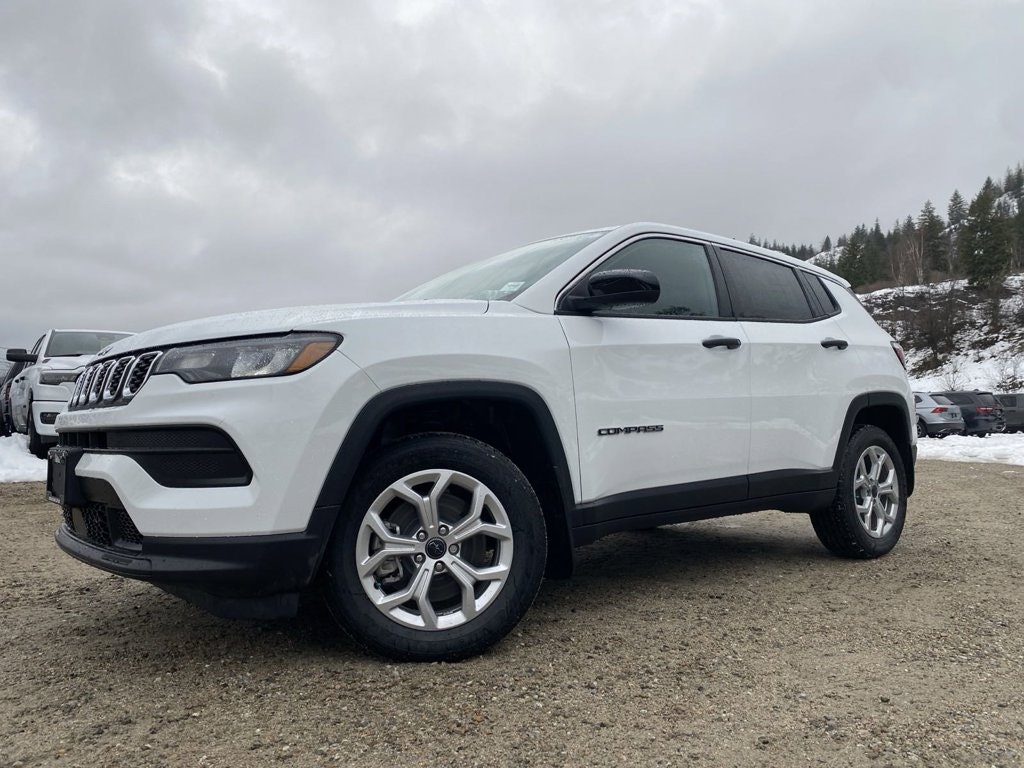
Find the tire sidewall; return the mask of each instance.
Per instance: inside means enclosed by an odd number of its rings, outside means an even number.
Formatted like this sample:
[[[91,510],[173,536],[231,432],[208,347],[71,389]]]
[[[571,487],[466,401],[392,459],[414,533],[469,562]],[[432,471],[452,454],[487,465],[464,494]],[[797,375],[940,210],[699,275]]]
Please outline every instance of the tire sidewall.
[[[546,561],[546,534],[540,504],[525,477],[507,457],[485,443],[459,435],[433,434],[408,438],[375,456],[355,483],[343,506],[326,556],[327,594],[330,609],[336,620],[358,642],[373,651],[396,658],[415,660],[456,659],[478,653],[505,635],[526,612],[538,591]],[[364,591],[355,566],[356,541],[366,511],[381,492],[402,476],[428,469],[448,469],[462,472],[484,483],[498,497],[508,514],[513,534],[513,555],[511,571],[498,595],[477,617],[455,628],[440,630],[418,630],[395,622],[374,606]]]
[[[34,425],[34,419],[32,411],[32,400],[29,400],[26,424],[26,434],[28,438],[28,446],[30,453],[39,458],[43,458],[43,450],[41,438],[36,431]]]
[[[842,509],[847,518],[847,525],[859,545],[873,558],[886,554],[894,548],[900,537],[905,524],[908,504],[907,493],[907,476],[902,458],[895,444],[886,432],[876,427],[868,426],[859,430],[852,436],[844,454],[838,492],[842,498]],[[872,445],[882,448],[891,457],[897,475],[900,497],[896,520],[890,530],[880,538],[871,537],[863,526],[856,511],[853,483],[856,475],[856,467],[863,452]]]

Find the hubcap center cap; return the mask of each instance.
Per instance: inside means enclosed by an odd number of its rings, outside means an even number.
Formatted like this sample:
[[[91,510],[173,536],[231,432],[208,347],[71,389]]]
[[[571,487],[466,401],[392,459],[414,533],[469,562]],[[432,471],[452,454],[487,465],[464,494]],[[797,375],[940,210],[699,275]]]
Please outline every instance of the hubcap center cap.
[[[425,546],[425,551],[428,556],[433,559],[438,559],[444,556],[447,550],[447,545],[441,538],[433,538],[428,541]]]

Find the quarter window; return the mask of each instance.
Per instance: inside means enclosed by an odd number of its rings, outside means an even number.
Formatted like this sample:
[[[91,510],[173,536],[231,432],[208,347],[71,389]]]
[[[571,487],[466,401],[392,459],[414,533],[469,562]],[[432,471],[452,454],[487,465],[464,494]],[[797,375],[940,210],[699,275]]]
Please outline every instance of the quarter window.
[[[667,239],[652,238],[633,243],[603,262],[596,268],[596,272],[615,269],[629,269],[648,270],[658,277],[660,285],[660,298],[655,304],[627,305],[599,310],[598,315],[652,316],[661,317],[718,317],[719,311],[714,282],[705,248],[699,244]]]
[[[795,272],[791,267],[764,259],[728,250],[722,250],[720,260],[726,277],[736,316],[744,320],[803,321],[813,319],[810,306]]]
[[[810,274],[806,272],[802,272],[803,281],[813,297],[812,305],[815,301],[821,309],[815,311],[816,316],[829,316],[837,312],[838,306],[834,298],[831,293],[818,276]]]

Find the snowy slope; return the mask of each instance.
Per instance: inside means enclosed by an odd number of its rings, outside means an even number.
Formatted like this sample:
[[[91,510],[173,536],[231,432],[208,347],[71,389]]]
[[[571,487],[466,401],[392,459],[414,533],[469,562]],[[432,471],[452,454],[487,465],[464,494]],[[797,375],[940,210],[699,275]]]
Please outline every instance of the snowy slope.
[[[1002,328],[994,329],[989,326],[987,301],[980,294],[969,290],[966,280],[884,289],[858,296],[880,324],[901,341],[907,353],[908,366],[915,389],[926,391],[958,389],[981,389],[999,392],[1008,391],[1005,383],[1013,378],[1024,379],[1024,328],[1021,323],[1024,312],[1024,274],[1009,276],[1004,283],[1005,295],[1000,302]],[[928,300],[939,301],[952,291],[965,308],[964,324],[952,340],[955,351],[935,367],[924,350],[915,348],[912,340],[908,340],[904,313],[920,313]]]
[[[823,251],[808,259],[806,262],[829,270],[833,271],[844,250],[844,246],[837,246],[828,251]]]

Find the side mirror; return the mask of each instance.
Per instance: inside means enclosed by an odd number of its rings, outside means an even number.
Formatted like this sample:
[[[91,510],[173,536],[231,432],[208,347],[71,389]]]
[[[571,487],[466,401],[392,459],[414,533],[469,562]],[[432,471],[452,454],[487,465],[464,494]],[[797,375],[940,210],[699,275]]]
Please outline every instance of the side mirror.
[[[17,363],[27,363],[34,364],[37,360],[37,355],[28,353],[24,348],[12,348],[7,350],[6,359],[9,361]]]
[[[649,304],[657,302],[660,296],[660,283],[655,274],[647,270],[631,269],[616,269],[597,272],[591,275],[586,282],[577,287],[564,301],[563,307],[571,311],[588,313],[599,309],[622,305]]]

